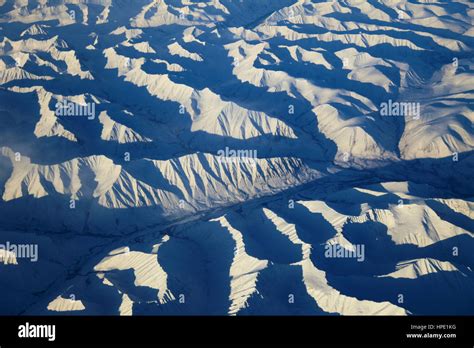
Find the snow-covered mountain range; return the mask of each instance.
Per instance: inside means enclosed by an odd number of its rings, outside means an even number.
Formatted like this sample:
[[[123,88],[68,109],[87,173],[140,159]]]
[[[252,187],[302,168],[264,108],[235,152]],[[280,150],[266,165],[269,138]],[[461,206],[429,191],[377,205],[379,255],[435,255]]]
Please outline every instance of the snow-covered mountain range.
[[[0,314],[154,315],[171,314],[252,315],[264,314],[305,315],[375,315],[474,314],[474,3],[467,0],[206,0],[0,0],[0,279]]]

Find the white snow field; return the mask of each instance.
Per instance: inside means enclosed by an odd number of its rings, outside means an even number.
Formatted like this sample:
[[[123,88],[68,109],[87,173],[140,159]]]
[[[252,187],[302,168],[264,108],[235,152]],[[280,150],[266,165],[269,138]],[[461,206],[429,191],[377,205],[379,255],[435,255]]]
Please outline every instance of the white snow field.
[[[474,2],[467,0],[79,0],[0,0],[0,315],[110,315],[474,315]],[[8,250],[7,246],[38,246],[37,259]]]

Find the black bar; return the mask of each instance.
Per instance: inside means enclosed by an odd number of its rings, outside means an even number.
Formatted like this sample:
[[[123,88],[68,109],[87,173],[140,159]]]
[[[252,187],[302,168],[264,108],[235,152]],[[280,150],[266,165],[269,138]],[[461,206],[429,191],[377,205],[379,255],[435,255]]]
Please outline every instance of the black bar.
[[[334,316],[324,317],[110,317],[49,316],[45,317],[0,317],[0,348],[30,345],[66,345],[75,344],[89,346],[94,344],[107,345],[153,345],[158,346],[182,344],[192,345],[201,344],[273,344],[277,343],[292,346],[308,344],[312,346],[320,344],[332,345],[343,344],[386,344],[397,345],[402,344],[431,346],[438,345],[474,347],[474,317],[432,317],[428,316],[418,317],[386,317],[363,316],[339,317]],[[51,342],[46,338],[18,338],[19,326],[27,323],[38,325],[55,325],[55,340]],[[455,334],[456,338],[408,338],[406,334]]]

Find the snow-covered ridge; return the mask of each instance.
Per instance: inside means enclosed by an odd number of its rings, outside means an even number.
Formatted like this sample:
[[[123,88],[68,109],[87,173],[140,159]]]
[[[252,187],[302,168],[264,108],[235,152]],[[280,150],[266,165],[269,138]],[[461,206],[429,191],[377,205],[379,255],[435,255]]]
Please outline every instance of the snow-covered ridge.
[[[39,244],[40,256],[36,265],[9,252],[0,253],[0,314],[266,314],[350,315],[474,314],[473,300],[474,136],[473,87],[474,73],[473,1],[349,0],[345,1],[277,0],[106,0],[3,0],[0,9],[0,242]]]
[[[456,215],[444,215],[448,206],[455,203],[451,200],[436,200],[404,195],[404,187],[410,186],[419,193],[427,193],[431,188],[421,185],[385,182],[385,183],[332,192],[317,199],[311,198],[317,191],[316,187],[299,192],[303,198],[295,200],[293,205],[280,198],[265,205],[246,204],[213,218],[203,219],[157,231],[150,230],[125,242],[117,239],[112,245],[108,244],[85,262],[78,275],[48,292],[39,303],[28,309],[27,313],[49,313],[56,311],[86,314],[190,314],[203,313],[236,315],[243,314],[292,314],[399,315],[429,313],[469,313],[472,309],[472,293],[464,290],[473,288],[472,259],[468,253],[473,244],[472,226],[462,226],[461,219],[453,219]],[[365,245],[364,261],[328,256],[325,245],[337,245],[348,250],[361,244]],[[429,237],[431,231],[419,232],[420,217],[412,214],[413,209],[428,212],[420,219],[438,231],[458,230],[448,237],[432,240],[432,245],[420,242]],[[417,301],[400,301],[400,293],[406,298],[418,297],[425,293],[426,286],[432,287],[429,298]],[[99,308],[95,304],[104,291],[110,299]],[[457,214],[467,217],[471,210],[466,207]],[[397,204],[398,197],[404,197],[406,204]],[[135,275],[130,282],[129,271]],[[417,238],[407,238],[407,232]]]

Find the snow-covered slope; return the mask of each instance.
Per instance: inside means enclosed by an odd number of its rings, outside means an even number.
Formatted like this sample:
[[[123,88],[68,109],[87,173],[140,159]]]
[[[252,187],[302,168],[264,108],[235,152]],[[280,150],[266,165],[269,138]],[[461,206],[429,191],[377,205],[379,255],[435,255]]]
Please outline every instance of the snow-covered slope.
[[[181,0],[44,0],[40,1],[4,0],[0,2],[0,243],[24,243],[39,246],[37,263],[0,249],[0,314],[265,314],[474,314],[473,292],[474,102],[474,5],[471,1],[351,0],[342,1],[278,0],[209,0],[196,2]]]

